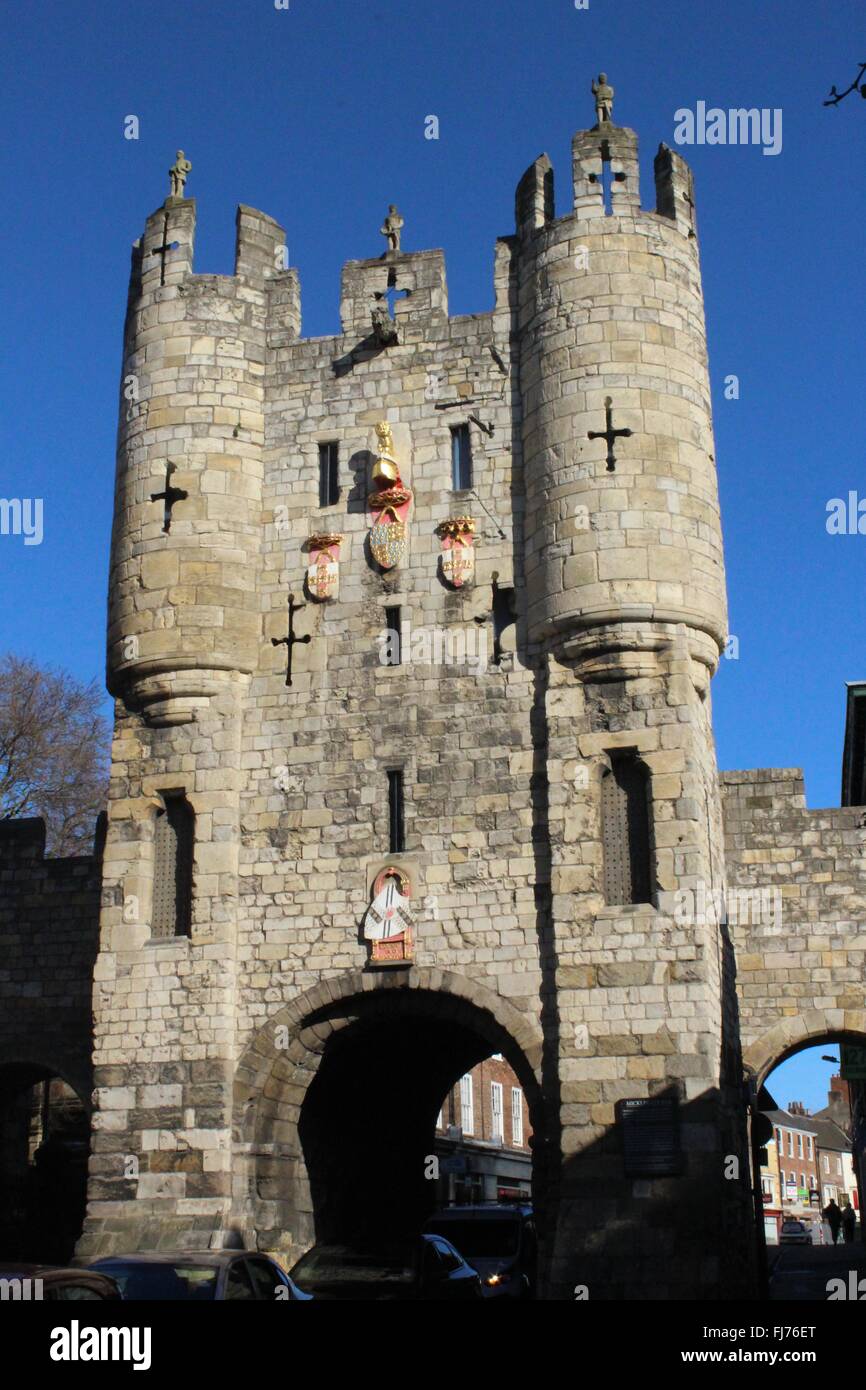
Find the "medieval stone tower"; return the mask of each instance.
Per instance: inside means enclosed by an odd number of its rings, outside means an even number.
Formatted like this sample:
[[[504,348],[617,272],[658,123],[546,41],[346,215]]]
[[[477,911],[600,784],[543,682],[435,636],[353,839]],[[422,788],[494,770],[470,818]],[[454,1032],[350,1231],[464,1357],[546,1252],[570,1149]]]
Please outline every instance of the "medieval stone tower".
[[[95,991],[97,1108],[83,1252],[241,1241],[293,1257],[315,1240],[409,1231],[430,1207],[424,1168],[439,1104],[456,1077],[494,1050],[511,1060],[531,1104],[543,1295],[714,1297],[749,1288],[748,1165],[730,950],[716,921],[671,912],[672,895],[723,882],[723,834],[708,688],[726,637],[725,588],[693,193],[688,166],[663,144],[655,158],[655,211],[641,210],[637,137],[600,105],[598,125],[574,136],[570,210],[556,216],[551,162],[541,156],[518,184],[515,232],[495,245],[493,311],[449,318],[443,253],[402,249],[399,213],[388,214],[386,254],[344,267],[339,336],[303,339],[298,274],[284,265],[284,230],[262,212],[240,207],[233,276],[193,273],[194,201],[173,195],[149,219],[134,252],[125,337],[108,631],[108,672],[117,712]]]

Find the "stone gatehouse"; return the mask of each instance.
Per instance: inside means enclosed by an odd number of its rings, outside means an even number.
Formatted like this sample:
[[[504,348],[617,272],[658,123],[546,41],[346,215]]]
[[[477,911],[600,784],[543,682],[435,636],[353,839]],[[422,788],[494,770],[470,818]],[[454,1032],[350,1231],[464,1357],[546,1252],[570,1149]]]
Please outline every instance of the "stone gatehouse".
[[[541,155],[519,180],[514,231],[495,243],[492,310],[449,317],[443,253],[403,249],[422,232],[386,220],[387,251],[343,267],[340,334],[304,339],[298,271],[286,267],[282,226],[249,206],[238,208],[235,274],[194,272],[195,201],[173,195],[149,217],[133,252],[123,356],[108,625],[108,668],[116,715],[93,1000],[94,1115],[84,1253],[242,1241],[293,1258],[314,1241],[407,1233],[430,1208],[424,1169],[441,1100],[457,1077],[494,1051],[512,1063],[530,1106],[543,1296],[707,1298],[754,1288],[747,1081],[808,1037],[864,1032],[864,832],[855,809],[809,812],[795,771],[717,772],[709,686],[728,632],[694,193],[688,165],[663,144],[655,157],[651,209],[642,208],[636,134],[601,114],[598,126],[575,134],[566,212],[557,216],[551,162]],[[781,923],[729,921],[713,905],[722,885],[780,892]],[[10,932],[30,930],[26,907]]]

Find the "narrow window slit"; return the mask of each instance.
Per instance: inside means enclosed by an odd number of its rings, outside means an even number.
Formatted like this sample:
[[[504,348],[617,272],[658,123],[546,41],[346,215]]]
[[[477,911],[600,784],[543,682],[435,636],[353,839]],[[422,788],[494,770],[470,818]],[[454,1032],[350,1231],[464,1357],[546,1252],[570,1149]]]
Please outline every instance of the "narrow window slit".
[[[393,769],[388,771],[389,837],[389,853],[402,853],[405,848],[404,808],[404,796],[403,771]]]

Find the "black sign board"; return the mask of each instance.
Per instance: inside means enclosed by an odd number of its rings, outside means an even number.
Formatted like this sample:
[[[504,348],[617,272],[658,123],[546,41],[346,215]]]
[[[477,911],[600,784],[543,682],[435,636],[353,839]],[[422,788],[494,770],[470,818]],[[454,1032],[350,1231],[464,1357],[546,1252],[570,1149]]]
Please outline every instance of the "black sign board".
[[[680,1146],[678,1101],[673,1098],[659,1098],[624,1100],[618,1103],[618,1116],[622,1134],[625,1177],[676,1175],[682,1173],[682,1157]]]
[[[866,1047],[843,1044],[840,1047],[840,1072],[843,1079],[850,1081],[861,1081],[866,1080]]]

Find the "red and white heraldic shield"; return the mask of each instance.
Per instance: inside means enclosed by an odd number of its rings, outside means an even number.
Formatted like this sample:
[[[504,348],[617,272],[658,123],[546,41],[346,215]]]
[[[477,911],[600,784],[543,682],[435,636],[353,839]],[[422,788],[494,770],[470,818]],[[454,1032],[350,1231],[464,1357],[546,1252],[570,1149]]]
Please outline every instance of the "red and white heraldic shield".
[[[411,886],[406,875],[392,866],[383,870],[377,877],[373,886],[374,897],[365,917],[363,932],[365,939],[373,941],[396,941],[411,931],[414,921],[409,905]]]

